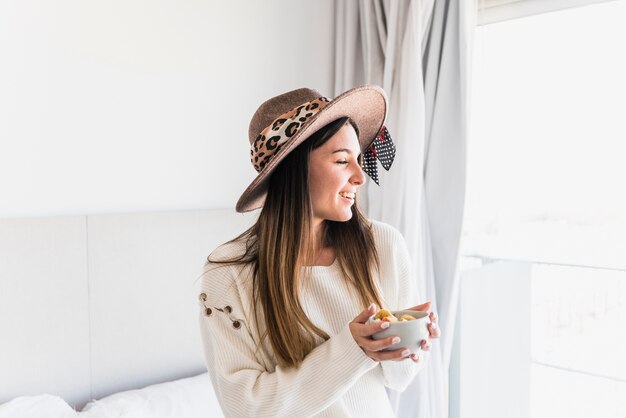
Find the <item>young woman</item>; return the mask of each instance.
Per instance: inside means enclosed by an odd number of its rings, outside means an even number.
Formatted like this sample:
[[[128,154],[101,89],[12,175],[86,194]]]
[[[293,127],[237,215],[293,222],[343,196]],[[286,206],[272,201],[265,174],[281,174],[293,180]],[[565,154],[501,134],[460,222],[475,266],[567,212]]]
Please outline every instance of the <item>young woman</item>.
[[[225,415],[236,417],[329,417],[394,416],[384,386],[402,391],[424,364],[423,353],[431,347],[428,341],[422,340],[420,353],[410,353],[402,347],[391,351],[382,350],[397,343],[396,336],[376,341],[370,337],[384,328],[386,323],[366,324],[377,308],[429,310],[429,303],[417,306],[416,286],[405,242],[400,233],[389,225],[366,219],[356,207],[356,194],[365,181],[365,171],[378,182],[376,171],[377,158],[388,170],[396,150],[384,126],[387,104],[384,92],[376,86],[364,86],[349,91],[330,101],[313,89],[300,89],[272,98],[261,105],[253,117],[250,126],[251,160],[258,174],[239,200],[235,209],[240,212],[261,208],[258,219],[253,226],[238,237],[215,250],[207,259],[200,294],[200,324],[207,365],[212,382]],[[431,312],[430,339],[439,337],[436,315]]]

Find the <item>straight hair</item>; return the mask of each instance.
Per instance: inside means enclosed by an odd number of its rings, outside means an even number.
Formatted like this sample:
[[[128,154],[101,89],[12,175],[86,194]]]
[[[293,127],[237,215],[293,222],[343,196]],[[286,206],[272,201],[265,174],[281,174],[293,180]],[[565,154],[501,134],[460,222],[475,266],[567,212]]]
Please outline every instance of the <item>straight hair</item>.
[[[328,334],[314,324],[307,316],[302,307],[300,298],[302,285],[310,270],[305,268],[305,260],[311,260],[314,251],[311,239],[313,213],[309,184],[309,159],[311,151],[323,145],[344,126],[350,124],[358,134],[358,129],[351,119],[344,117],[330,123],[316,132],[293,151],[282,161],[271,176],[265,202],[257,220],[253,226],[231,241],[246,240],[245,252],[239,257],[233,259],[211,260],[210,254],[206,262],[251,265],[253,274],[253,295],[256,326],[263,320],[266,330],[259,343],[268,338],[279,365],[283,367],[299,367],[305,356],[316,347],[316,336],[326,340],[330,338]],[[372,272],[379,269],[379,260],[369,222],[359,210],[355,201],[351,208],[352,216],[350,220],[343,222],[324,220],[323,245],[333,247],[340,268],[349,286],[356,290],[364,309],[373,302],[381,306],[381,296]]]

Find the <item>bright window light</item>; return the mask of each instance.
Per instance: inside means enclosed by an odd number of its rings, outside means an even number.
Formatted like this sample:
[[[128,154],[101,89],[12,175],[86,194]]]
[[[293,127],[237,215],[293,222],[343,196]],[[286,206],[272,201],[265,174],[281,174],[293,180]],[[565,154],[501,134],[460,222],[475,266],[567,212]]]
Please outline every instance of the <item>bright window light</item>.
[[[626,1],[620,0],[481,26],[476,30],[467,180],[464,252],[511,258],[626,268],[626,69]]]
[[[465,222],[462,242],[463,254],[487,259],[528,261],[532,263],[530,307],[531,351],[529,412],[531,418],[626,417],[626,258],[626,24],[626,0],[617,0],[481,26],[476,29],[468,162]],[[460,418],[474,418],[460,410]]]

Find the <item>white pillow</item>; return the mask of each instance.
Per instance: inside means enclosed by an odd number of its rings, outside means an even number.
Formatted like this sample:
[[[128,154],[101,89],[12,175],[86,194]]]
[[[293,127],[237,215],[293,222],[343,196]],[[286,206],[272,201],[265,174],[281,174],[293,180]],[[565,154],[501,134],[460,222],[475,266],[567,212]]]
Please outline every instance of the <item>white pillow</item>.
[[[132,390],[117,393],[101,399],[92,401],[85,406],[80,414],[80,418],[198,418],[217,417],[224,418],[215,394],[207,372],[196,376],[149,386],[142,389]]]
[[[0,405],[0,418],[77,418],[79,414],[60,397],[47,394],[34,396],[23,396],[15,398],[10,401]]]

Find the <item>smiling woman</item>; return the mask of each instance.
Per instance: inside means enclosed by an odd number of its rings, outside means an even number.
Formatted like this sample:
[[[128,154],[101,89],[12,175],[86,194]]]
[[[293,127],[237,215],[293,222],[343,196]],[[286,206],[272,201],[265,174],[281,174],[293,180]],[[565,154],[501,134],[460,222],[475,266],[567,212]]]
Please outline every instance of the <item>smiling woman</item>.
[[[342,118],[330,125],[330,133],[336,125],[341,127],[329,140],[312,151],[310,155],[309,182],[314,217],[313,224],[315,231],[320,228],[324,219],[335,221],[348,221],[352,216],[351,208],[355,201],[356,192],[360,186],[364,184],[365,178],[359,162],[360,150],[357,134],[347,118]]]
[[[227,416],[394,416],[385,387],[403,391],[424,363],[423,352],[431,348],[427,338],[437,338],[436,317],[432,316],[428,336],[425,340],[400,342],[394,350],[384,350],[397,343],[395,334],[380,340],[371,339],[385,324],[367,324],[377,305],[390,309],[428,310],[429,304],[415,306],[418,300],[406,245],[400,233],[389,225],[367,219],[359,210],[355,199],[357,191],[365,182],[365,173],[376,179],[377,159],[388,169],[395,154],[395,146],[383,124],[387,110],[386,95],[377,86],[364,86],[346,92],[331,101],[312,89],[299,89],[270,99],[259,107],[250,124],[251,163],[259,173],[237,202],[237,210],[243,212],[261,208],[256,224],[236,238],[218,248],[207,259],[200,294],[200,323],[207,366],[217,395]],[[408,345],[422,348],[411,352]]]

